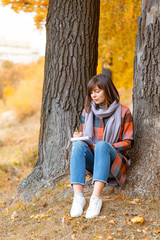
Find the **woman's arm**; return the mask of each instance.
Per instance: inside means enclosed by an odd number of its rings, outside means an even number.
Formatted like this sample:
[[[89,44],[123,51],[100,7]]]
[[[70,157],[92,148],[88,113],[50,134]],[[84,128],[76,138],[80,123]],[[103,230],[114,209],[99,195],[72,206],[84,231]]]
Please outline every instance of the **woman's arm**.
[[[122,130],[121,128],[120,137],[121,140],[119,142],[115,143],[112,144],[112,146],[118,150],[120,152],[125,152],[129,150],[133,147],[134,140],[133,139],[133,121],[131,113],[129,109],[127,109],[126,113],[125,111],[124,120],[124,124]]]

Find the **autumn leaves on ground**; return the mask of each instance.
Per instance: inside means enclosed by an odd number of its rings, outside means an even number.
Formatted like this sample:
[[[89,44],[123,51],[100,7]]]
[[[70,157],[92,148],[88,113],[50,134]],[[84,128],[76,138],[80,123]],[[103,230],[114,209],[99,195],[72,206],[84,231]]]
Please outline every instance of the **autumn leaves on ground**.
[[[0,72],[1,89],[0,114],[0,227],[0,239],[60,239],[160,239],[160,225],[159,218],[160,202],[141,199],[131,199],[111,194],[110,196],[103,195],[103,207],[100,216],[91,220],[87,220],[84,215],[79,218],[71,218],[69,214],[72,201],[72,190],[69,184],[69,176],[67,176],[53,186],[53,189],[47,189],[28,203],[17,199],[17,190],[19,182],[30,173],[36,162],[37,156],[39,128],[40,124],[40,111],[42,88],[44,59],[40,59],[38,63],[27,65],[15,65],[9,62],[5,62],[2,66]],[[121,89],[122,100],[128,105],[131,105],[131,89],[126,90]],[[85,194],[88,203],[92,188],[89,177],[88,178],[88,183],[85,189]],[[15,77],[13,82],[13,75]]]

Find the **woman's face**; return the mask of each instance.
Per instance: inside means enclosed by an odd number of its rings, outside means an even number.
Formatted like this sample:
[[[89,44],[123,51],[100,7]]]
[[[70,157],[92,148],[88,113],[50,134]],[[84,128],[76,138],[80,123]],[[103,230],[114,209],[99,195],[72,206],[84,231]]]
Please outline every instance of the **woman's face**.
[[[93,101],[97,104],[102,104],[106,103],[106,98],[104,90],[99,88],[100,87],[96,86],[92,89],[91,93],[91,97]]]

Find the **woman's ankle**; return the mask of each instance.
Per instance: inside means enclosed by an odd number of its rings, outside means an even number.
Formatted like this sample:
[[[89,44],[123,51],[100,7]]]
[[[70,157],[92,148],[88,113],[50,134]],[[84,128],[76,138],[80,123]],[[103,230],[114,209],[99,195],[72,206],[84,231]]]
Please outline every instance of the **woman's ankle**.
[[[82,193],[83,195],[83,185],[79,184],[73,184],[74,195],[75,194],[81,193],[80,194]]]

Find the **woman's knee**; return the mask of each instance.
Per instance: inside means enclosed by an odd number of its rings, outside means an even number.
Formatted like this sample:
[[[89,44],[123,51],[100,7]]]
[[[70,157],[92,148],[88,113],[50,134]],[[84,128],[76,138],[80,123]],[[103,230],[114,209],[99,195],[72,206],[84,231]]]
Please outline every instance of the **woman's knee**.
[[[73,146],[76,147],[85,147],[86,146],[84,142],[82,141],[77,141],[73,143]]]
[[[79,141],[75,141],[77,142],[74,142],[72,146],[71,153],[74,151],[78,151],[76,150],[80,151],[78,150],[84,150],[86,146],[84,143],[85,142]]]
[[[110,151],[110,149],[111,145],[108,143],[104,141],[101,141],[97,143],[95,147],[95,150],[106,150]]]

